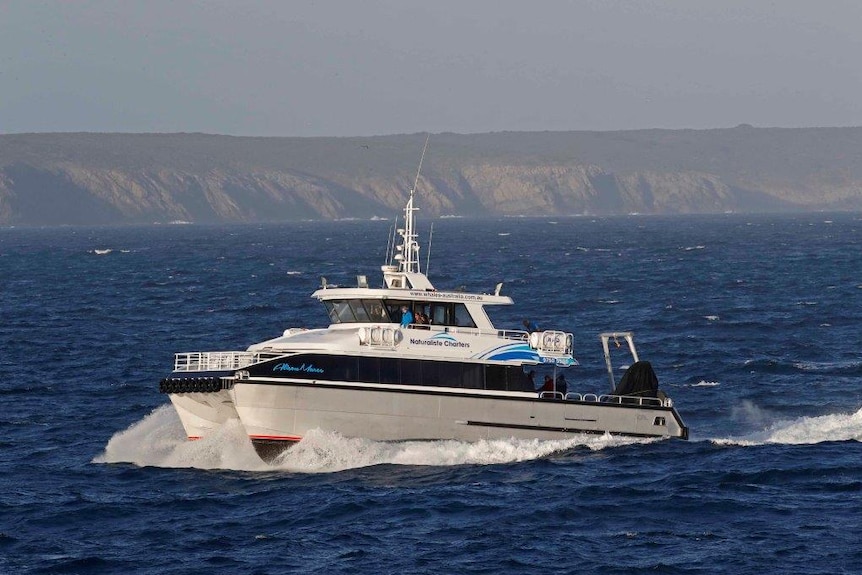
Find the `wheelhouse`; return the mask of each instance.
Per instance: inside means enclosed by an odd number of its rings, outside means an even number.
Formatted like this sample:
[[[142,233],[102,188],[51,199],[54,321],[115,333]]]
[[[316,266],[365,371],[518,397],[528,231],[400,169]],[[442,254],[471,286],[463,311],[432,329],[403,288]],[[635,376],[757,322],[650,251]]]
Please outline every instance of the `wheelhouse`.
[[[332,324],[351,323],[400,323],[402,319],[402,310],[405,306],[412,312],[415,325],[430,324],[441,326],[474,328],[479,327],[466,303],[460,302],[430,301],[395,299],[347,298],[345,299],[328,299],[323,301]]]

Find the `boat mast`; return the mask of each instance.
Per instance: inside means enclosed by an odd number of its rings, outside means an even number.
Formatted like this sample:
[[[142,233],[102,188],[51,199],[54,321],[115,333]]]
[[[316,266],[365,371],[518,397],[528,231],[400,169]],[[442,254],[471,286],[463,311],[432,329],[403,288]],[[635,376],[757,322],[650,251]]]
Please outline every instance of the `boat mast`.
[[[426,139],[414,182],[405,210],[405,227],[399,231],[403,239],[403,244],[398,248],[403,252],[396,255],[395,258],[400,263],[400,273],[420,273],[419,245],[417,241],[418,236],[415,229],[415,223],[414,212],[420,208],[414,208],[414,194],[417,187],[422,165],[427,148],[430,134],[427,134]]]
[[[422,166],[430,137],[430,133],[426,138],[413,186],[410,190],[409,197],[404,212],[404,228],[397,228],[396,222],[396,233],[401,239],[400,245],[393,246],[391,260],[386,265],[380,266],[383,273],[385,287],[391,289],[403,289],[434,290],[433,286],[424,274],[422,274],[419,254],[420,248],[418,241],[414,213],[420,209],[414,206],[414,196],[417,188]]]

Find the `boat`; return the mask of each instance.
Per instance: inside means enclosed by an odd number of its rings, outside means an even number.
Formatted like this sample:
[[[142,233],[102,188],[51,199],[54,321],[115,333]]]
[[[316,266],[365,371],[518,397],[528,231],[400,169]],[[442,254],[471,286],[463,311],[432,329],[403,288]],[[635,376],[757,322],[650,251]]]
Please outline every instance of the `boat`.
[[[355,287],[330,286],[324,277],[313,295],[327,311],[329,326],[313,329],[291,327],[275,338],[253,344],[241,351],[184,352],[175,354],[173,371],[159,382],[159,391],[168,395],[190,440],[206,437],[228,422],[239,421],[261,458],[271,460],[315,429],[380,441],[518,439],[562,439],[588,433],[648,438],[688,438],[688,430],[670,398],[661,390],[650,362],[639,360],[632,331],[611,331],[599,334],[610,386],[606,393],[572,390],[569,375],[579,364],[573,355],[573,333],[559,329],[541,330],[527,321],[513,329],[493,326],[485,308],[514,304],[498,283],[490,293],[469,293],[459,289],[438,291],[421,268],[414,199],[419,172],[404,209],[403,227],[390,233],[385,264],[381,265],[382,283],[372,287],[365,276],[358,276]],[[628,352],[631,362],[618,382],[610,354],[618,349]]]

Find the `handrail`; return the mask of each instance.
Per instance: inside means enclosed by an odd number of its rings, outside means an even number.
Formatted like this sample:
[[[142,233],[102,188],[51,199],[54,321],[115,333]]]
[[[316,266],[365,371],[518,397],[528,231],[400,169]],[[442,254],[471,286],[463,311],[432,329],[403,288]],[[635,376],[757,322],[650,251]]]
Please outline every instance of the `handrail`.
[[[624,405],[636,405],[641,406],[645,405],[662,406],[671,406],[670,398],[661,398],[611,395],[598,395],[591,393],[582,394],[575,392],[567,392],[563,398],[567,401],[571,401],[597,403],[612,403]],[[539,396],[544,397],[544,395]]]
[[[615,403],[623,405],[636,405],[640,406],[647,405],[662,406],[666,403],[661,399],[652,397],[624,396],[612,395],[608,394],[599,396],[599,402],[606,403]]]
[[[174,371],[188,372],[201,371],[212,371],[235,370],[259,362],[263,358],[275,357],[280,354],[242,351],[218,351],[216,352],[184,352],[175,354]]]
[[[409,329],[414,329],[429,330],[433,332],[460,333],[475,335],[487,335],[510,340],[527,341],[530,335],[525,331],[521,330],[513,330],[495,329],[491,330],[473,327],[441,325],[435,324],[425,324],[413,323],[406,326]]]

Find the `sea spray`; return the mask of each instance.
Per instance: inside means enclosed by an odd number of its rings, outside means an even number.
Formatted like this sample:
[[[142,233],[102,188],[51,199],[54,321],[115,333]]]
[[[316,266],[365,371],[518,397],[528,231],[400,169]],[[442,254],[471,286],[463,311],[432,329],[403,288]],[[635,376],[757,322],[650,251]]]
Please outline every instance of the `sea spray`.
[[[257,471],[282,471],[298,473],[327,473],[384,464],[438,466],[469,465],[491,465],[533,460],[582,447],[594,451],[637,443],[646,443],[655,440],[614,437],[610,435],[584,435],[563,440],[503,439],[468,442],[452,440],[385,442],[345,437],[338,433],[315,430],[308,432],[300,442],[288,449],[269,465],[259,458],[239,422],[231,421],[214,431],[212,435],[195,441],[187,440],[175,411],[168,405],[162,405],[127,429],[116,434],[110,439],[103,453],[94,459],[94,463],[130,463],[139,466]]]
[[[837,441],[862,441],[862,408],[853,413],[841,413],[812,417],[802,417],[790,420],[775,421],[762,430],[738,437],[714,439],[713,442],[720,445],[735,445],[748,446],[768,444],[777,444],[798,445]]]

